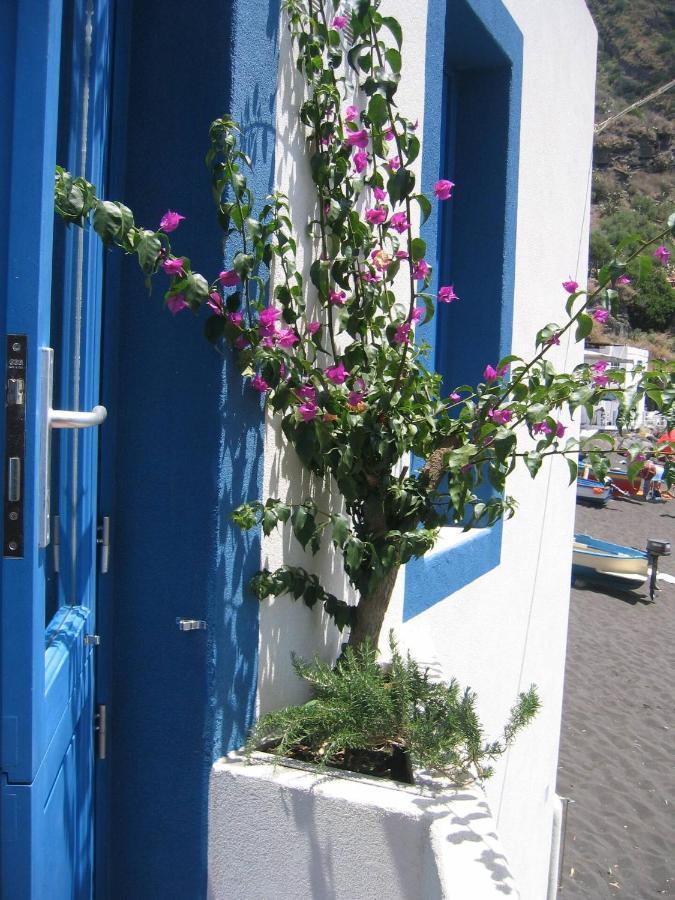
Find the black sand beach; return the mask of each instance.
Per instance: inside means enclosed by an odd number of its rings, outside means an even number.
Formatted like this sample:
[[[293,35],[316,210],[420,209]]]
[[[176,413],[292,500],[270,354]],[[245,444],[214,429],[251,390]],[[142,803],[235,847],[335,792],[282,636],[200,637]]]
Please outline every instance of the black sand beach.
[[[572,590],[557,793],[574,801],[569,805],[561,900],[600,900],[607,897],[623,897],[632,900],[675,896],[675,583],[660,579],[655,603],[649,604],[647,590],[611,593],[595,584],[579,585]],[[643,549],[648,537],[672,541],[675,550],[675,501],[660,503],[612,500],[604,510],[577,505],[576,532]],[[675,577],[675,554],[662,560],[659,571]]]

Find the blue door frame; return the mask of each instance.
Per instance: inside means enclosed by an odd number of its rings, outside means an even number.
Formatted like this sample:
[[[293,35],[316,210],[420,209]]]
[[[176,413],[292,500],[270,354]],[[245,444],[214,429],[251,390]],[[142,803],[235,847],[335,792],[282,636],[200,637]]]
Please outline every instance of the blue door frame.
[[[41,379],[43,348],[53,346],[57,332],[60,379],[55,383],[54,406],[72,408],[73,393],[66,389],[75,366],[78,376],[74,393],[78,409],[89,409],[98,403],[99,375],[100,291],[102,282],[102,255],[98,242],[73,230],[66,239],[58,280],[53,282],[53,189],[58,137],[61,46],[64,0],[21,0],[0,10],[3,37],[11,47],[0,68],[0,94],[9,127],[3,134],[1,153],[7,176],[0,189],[7,238],[1,249],[7,281],[1,287],[0,308],[5,333],[26,335],[26,432],[23,489],[24,515],[24,557],[1,559],[0,687],[0,894],[8,900],[89,898],[93,890],[93,770],[94,656],[85,636],[96,631],[96,504],[98,455],[96,430],[69,438],[53,436],[64,447],[59,460],[65,477],[53,495],[54,508],[67,496],[71,498],[67,539],[61,546],[67,576],[60,580],[58,609],[45,627],[53,546],[41,547],[41,521],[44,505],[38,486],[39,450],[44,423],[40,410],[46,394]],[[84,45],[85,17],[92,32],[87,101],[80,103],[78,79],[85,59],[75,53],[69,66],[78,75],[73,80],[74,111],[83,110],[84,119],[68,115],[69,147],[77,148],[84,133],[89,137],[85,175],[96,180],[102,174],[106,144],[109,7],[107,0],[75,0],[69,5]],[[72,347],[69,328],[52,329],[52,302],[57,290],[62,296],[56,308],[68,317],[75,292],[79,293],[77,351]],[[77,552],[70,566],[70,539]],[[74,266],[82,275],[73,281]],[[2,372],[6,365],[3,342]]]

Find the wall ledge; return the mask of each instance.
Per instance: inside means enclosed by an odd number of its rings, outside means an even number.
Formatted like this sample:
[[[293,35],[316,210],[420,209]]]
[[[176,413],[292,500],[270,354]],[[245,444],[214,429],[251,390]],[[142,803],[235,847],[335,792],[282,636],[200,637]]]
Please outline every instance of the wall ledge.
[[[318,771],[315,767],[293,761],[281,762],[266,754],[255,754],[250,762],[238,752],[215,762],[210,775],[208,884],[210,900],[259,900],[262,896],[281,900],[312,900],[325,897],[335,900],[365,900],[386,897],[390,900],[483,900],[519,896],[496,831],[496,823],[480,786],[461,787],[421,773],[415,786],[400,785],[350,773]]]

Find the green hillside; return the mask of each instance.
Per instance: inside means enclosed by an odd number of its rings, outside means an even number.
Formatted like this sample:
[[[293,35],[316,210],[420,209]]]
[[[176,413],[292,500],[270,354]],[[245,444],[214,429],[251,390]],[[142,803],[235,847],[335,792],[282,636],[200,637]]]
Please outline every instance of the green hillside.
[[[591,273],[606,260],[612,246],[630,234],[653,235],[675,207],[675,170],[673,166],[675,146],[675,88],[610,125],[596,137],[592,202]],[[586,0],[599,32],[598,78],[596,100],[596,122],[600,123],[675,78],[675,0]],[[609,323],[606,337],[612,339],[612,334],[647,344],[660,355],[675,354],[675,294],[665,269],[656,269],[622,290],[623,314]],[[644,336],[638,332],[658,332],[662,334]]]

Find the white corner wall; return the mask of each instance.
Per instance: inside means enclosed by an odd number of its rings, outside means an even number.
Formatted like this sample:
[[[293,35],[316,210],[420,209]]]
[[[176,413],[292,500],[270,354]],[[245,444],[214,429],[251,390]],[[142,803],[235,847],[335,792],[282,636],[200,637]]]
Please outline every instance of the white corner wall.
[[[385,627],[395,627],[402,641],[423,661],[437,660],[447,677],[455,676],[479,693],[479,707],[488,735],[498,734],[519,691],[536,682],[543,702],[542,713],[497,767],[497,773],[487,786],[488,799],[523,900],[542,900],[546,897],[561,711],[575,494],[568,486],[568,469],[563,460],[545,466],[534,482],[524,469],[513,475],[508,490],[520,503],[515,519],[505,524],[500,567],[402,625],[402,577]],[[524,36],[524,54],[513,353],[530,356],[537,328],[564,317],[562,281],[571,276],[584,283],[587,262],[596,44],[596,31],[583,1],[503,0]],[[320,614],[283,597],[261,605],[259,704],[261,711],[304,700],[304,689],[291,670],[290,655],[334,657],[341,641],[337,630]],[[313,192],[304,157],[304,137],[295,120],[301,85],[291,59],[288,35],[282,23],[277,111],[277,186],[291,197],[297,231],[301,234],[313,208]],[[419,118],[423,135],[423,92],[425,65],[426,1],[386,0],[382,7],[401,21],[404,31],[404,65],[399,104],[404,113]],[[296,461],[282,455],[280,432],[268,421],[263,495],[301,501],[317,489]],[[344,597],[347,590],[338,559],[306,557],[286,529],[264,540],[262,565],[299,564],[320,573],[327,588]],[[551,357],[559,369],[582,362],[582,348],[565,340]]]

